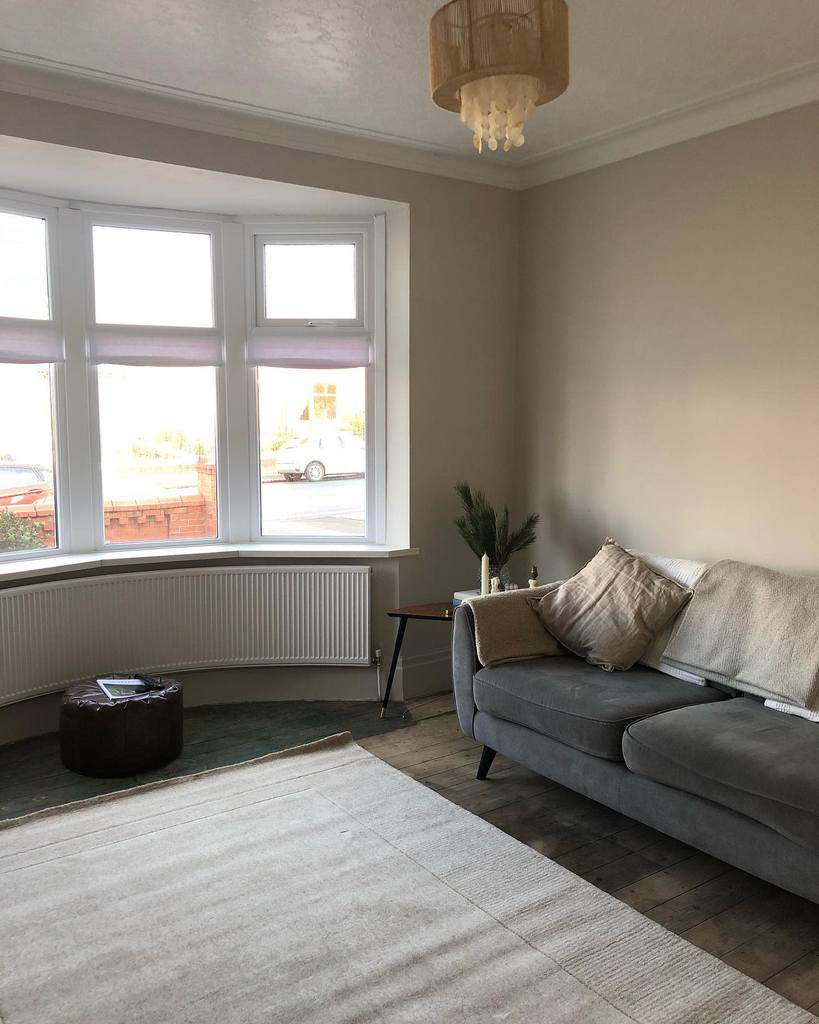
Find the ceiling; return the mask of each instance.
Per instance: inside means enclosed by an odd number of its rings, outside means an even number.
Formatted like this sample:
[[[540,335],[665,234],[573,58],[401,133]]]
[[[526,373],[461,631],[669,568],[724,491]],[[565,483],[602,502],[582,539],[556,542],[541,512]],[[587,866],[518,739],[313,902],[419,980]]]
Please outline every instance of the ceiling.
[[[819,97],[819,2],[815,0],[570,0],[572,81],[567,94],[536,112],[522,150],[472,157],[470,133],[455,116],[435,107],[428,96],[426,30],[439,0],[142,0],[40,0],[36,3],[0,0],[0,60],[62,71],[69,74],[262,115],[272,120],[349,134],[513,169],[663,118],[712,105],[715,99],[736,105],[737,95],[775,89],[798,77],[802,86],[778,108]],[[750,103],[750,117],[769,110]],[[732,115],[734,121],[748,119],[748,111]]]

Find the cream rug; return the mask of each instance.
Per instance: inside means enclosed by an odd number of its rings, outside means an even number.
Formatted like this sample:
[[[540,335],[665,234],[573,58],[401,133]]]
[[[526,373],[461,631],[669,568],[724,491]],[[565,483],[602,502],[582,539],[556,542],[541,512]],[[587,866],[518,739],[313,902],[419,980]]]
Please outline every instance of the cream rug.
[[[813,1017],[370,755],[344,735],[248,763],[29,816],[0,829],[0,1023],[5,1024],[349,1024],[353,1022],[611,1024],[629,1021],[698,1024],[809,1024]]]

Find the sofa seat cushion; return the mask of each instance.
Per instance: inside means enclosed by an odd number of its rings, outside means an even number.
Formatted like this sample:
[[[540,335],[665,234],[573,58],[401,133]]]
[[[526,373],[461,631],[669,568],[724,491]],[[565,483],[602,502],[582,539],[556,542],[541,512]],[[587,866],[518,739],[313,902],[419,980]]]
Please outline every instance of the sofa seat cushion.
[[[724,700],[726,696],[719,691],[673,679],[652,669],[640,666],[616,674],[608,673],[573,655],[546,658],[482,669],[475,674],[473,685],[475,706],[478,710],[525,727],[587,753],[612,760],[622,761],[622,738],[626,727],[634,721],[672,709]]]
[[[819,724],[765,708],[761,701],[745,697],[706,707],[687,707],[629,725],[623,740],[625,764],[632,771],[679,790],[694,794],[750,817],[804,847],[819,851]]]

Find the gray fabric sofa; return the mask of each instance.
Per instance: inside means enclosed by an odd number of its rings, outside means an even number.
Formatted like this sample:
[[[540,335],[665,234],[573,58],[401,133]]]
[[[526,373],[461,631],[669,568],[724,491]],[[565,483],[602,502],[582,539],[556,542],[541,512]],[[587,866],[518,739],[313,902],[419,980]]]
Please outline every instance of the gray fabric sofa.
[[[611,675],[573,656],[543,658],[486,668],[478,662],[471,609],[464,605],[456,611],[453,638],[453,678],[458,719],[464,733],[485,745],[478,778],[486,778],[495,751],[619,812],[797,894],[819,902],[819,724],[765,708],[761,701],[723,688],[694,685],[642,666]]]

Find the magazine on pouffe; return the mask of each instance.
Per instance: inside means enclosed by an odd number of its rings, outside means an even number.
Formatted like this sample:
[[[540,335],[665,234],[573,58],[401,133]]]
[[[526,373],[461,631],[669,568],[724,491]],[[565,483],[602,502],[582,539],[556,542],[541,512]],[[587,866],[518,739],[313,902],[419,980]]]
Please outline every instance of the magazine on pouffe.
[[[133,696],[148,692],[150,688],[147,682],[137,677],[133,678],[113,678],[99,677],[95,680],[102,690],[109,699],[116,699]]]

